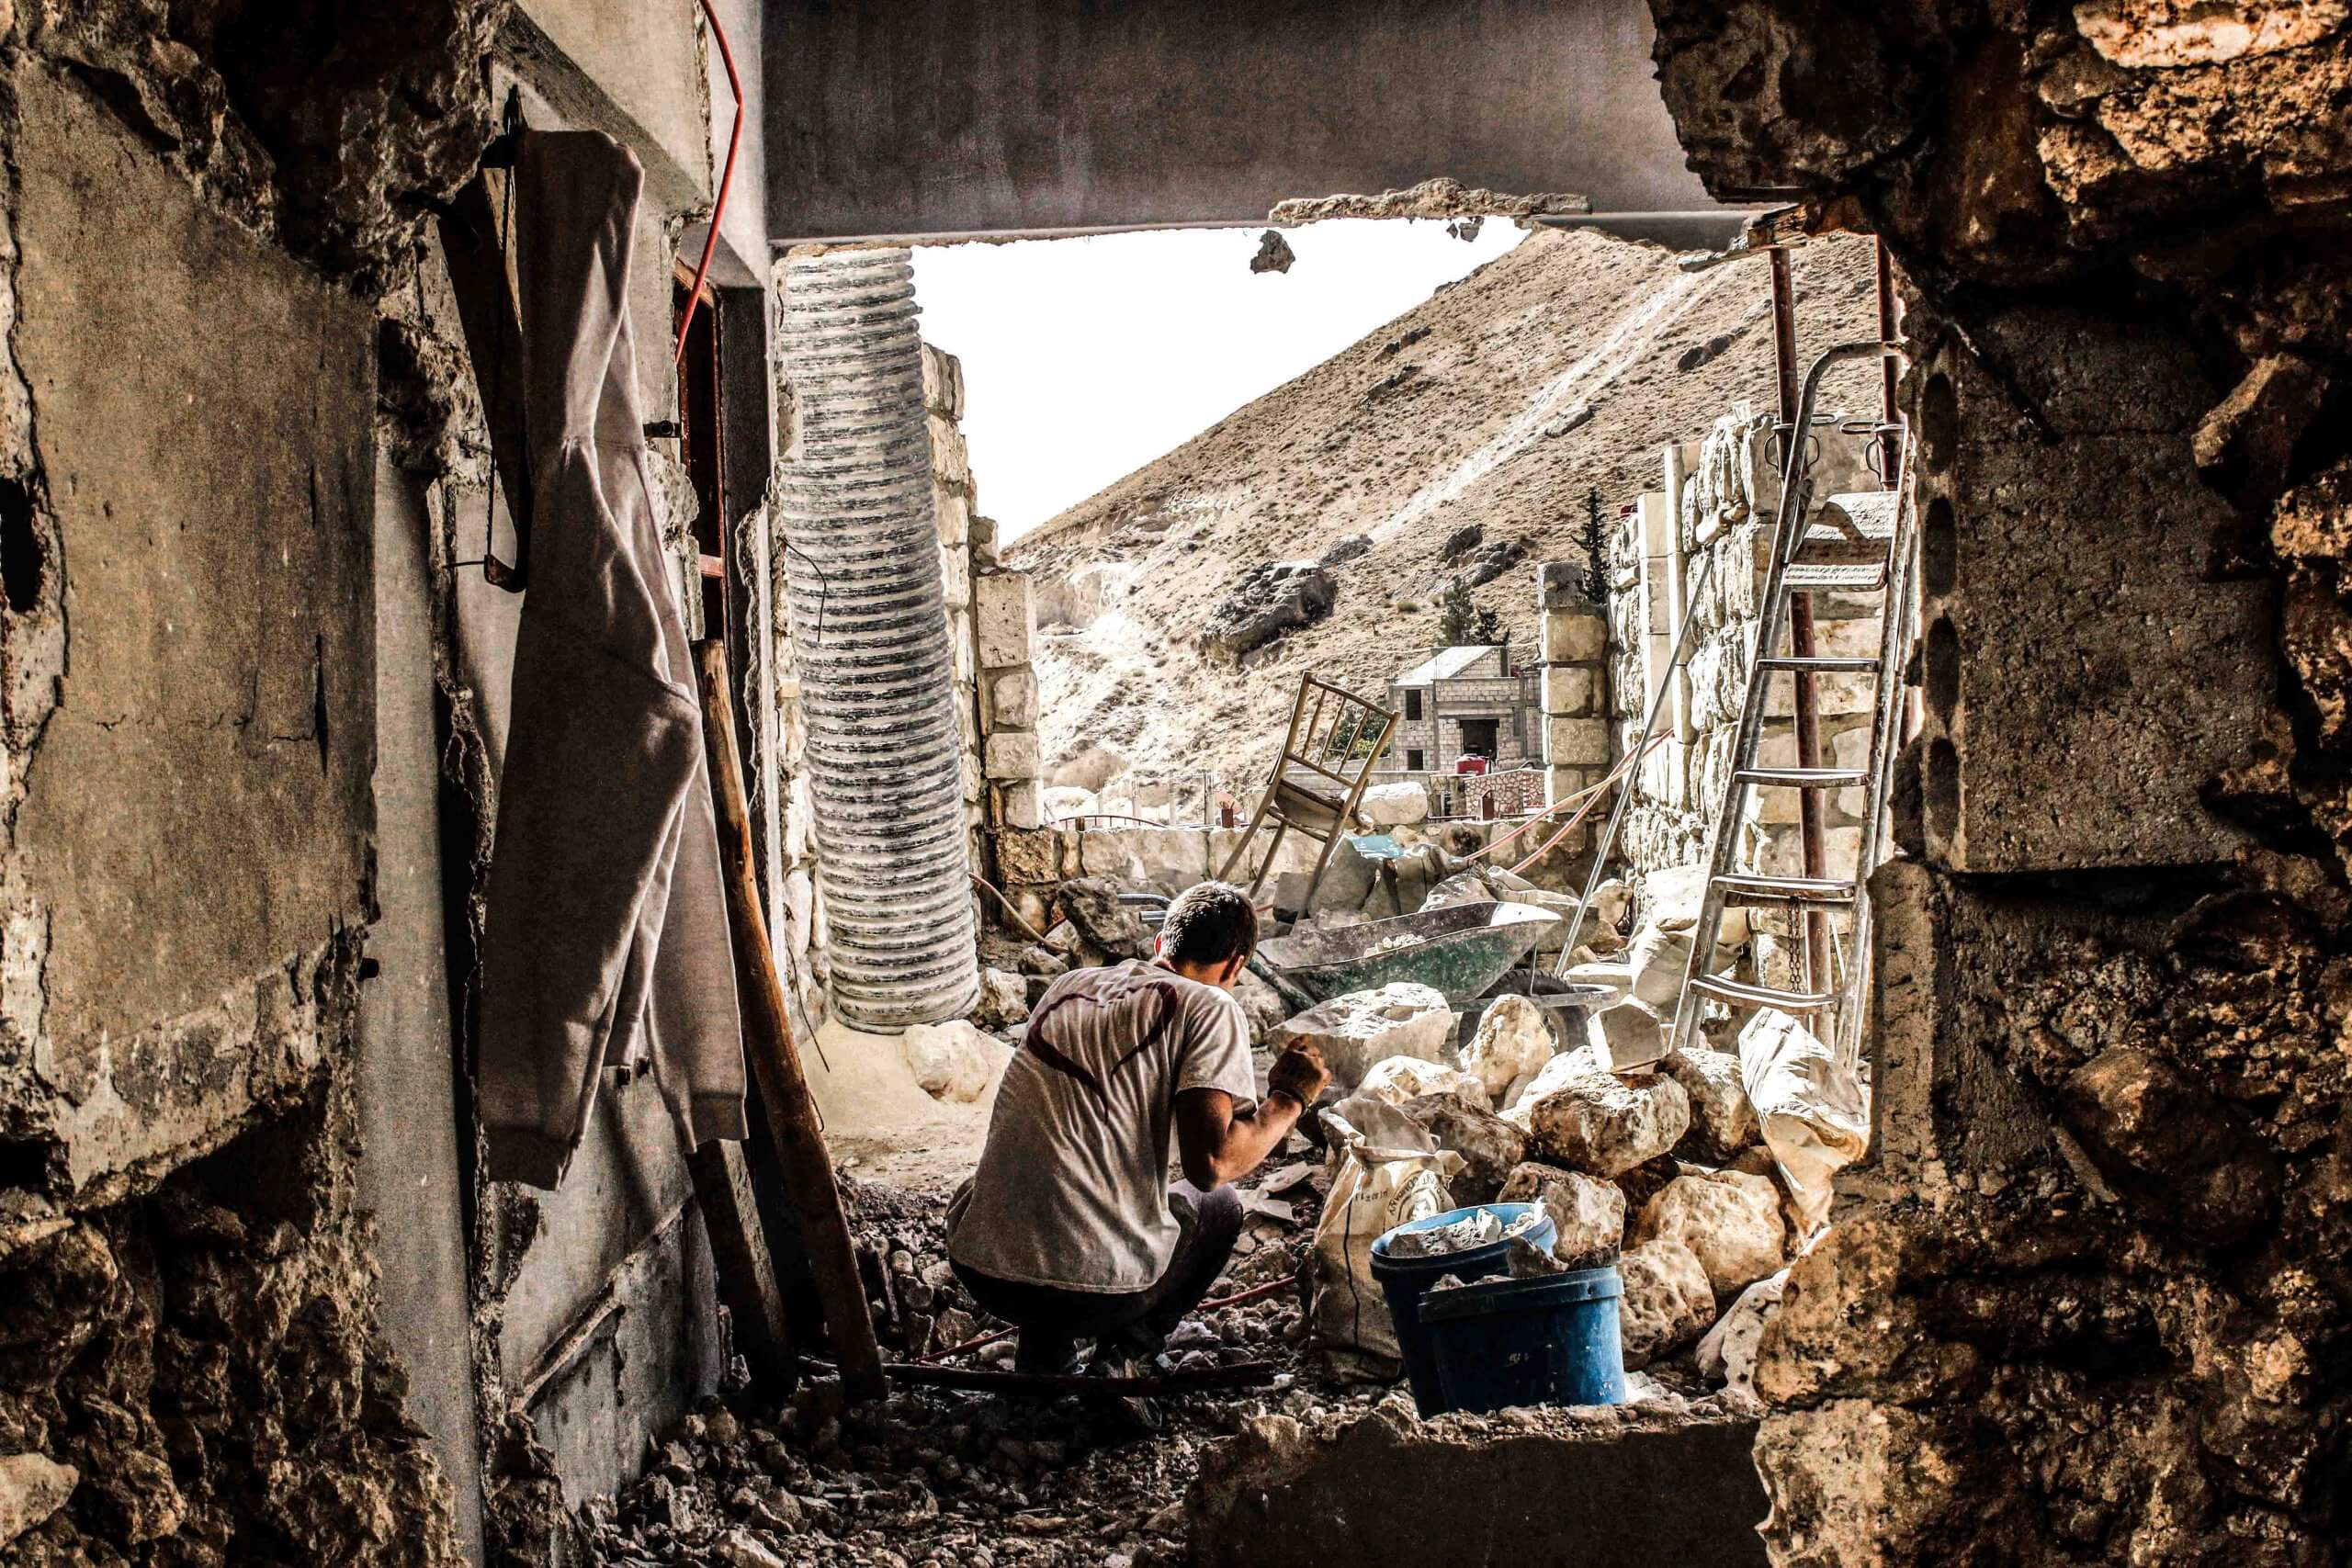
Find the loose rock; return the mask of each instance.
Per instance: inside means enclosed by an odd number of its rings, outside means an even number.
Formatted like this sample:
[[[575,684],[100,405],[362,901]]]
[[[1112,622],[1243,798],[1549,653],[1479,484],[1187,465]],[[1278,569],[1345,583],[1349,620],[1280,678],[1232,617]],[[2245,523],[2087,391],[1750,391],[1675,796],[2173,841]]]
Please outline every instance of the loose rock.
[[[1704,1268],[1688,1248],[1672,1240],[1657,1240],[1625,1252],[1618,1262],[1625,1291],[1619,1306],[1625,1367],[1629,1370],[1643,1368],[1696,1340],[1714,1320],[1714,1299]]]
[[[1374,990],[1349,993],[1328,1000],[1285,1021],[1273,1032],[1270,1043],[1278,1050],[1294,1044],[1311,1044],[1319,1051],[1338,1089],[1351,1091],[1375,1064],[1387,1057],[1404,1055],[1439,1062],[1456,1025],[1442,992],[1425,985],[1400,981]]]
[[[1787,1257],[1787,1230],[1781,1219],[1778,1190],[1769,1179],[1737,1171],[1691,1169],[1666,1185],[1643,1207],[1634,1235],[1637,1245],[1663,1239],[1679,1242],[1699,1258],[1715,1296],[1725,1298],[1780,1269]]]
[[[1553,1248],[1557,1257],[1573,1268],[1594,1267],[1617,1255],[1623,1242],[1627,1209],[1624,1195],[1615,1184],[1582,1173],[1534,1163],[1523,1163],[1511,1171],[1498,1193],[1498,1201],[1540,1201],[1558,1232]]]
[[[918,1083],[935,1098],[967,1103],[977,1100],[992,1089],[1011,1055],[1011,1048],[965,1020],[952,1020],[941,1023],[911,1026],[901,1037],[901,1048]]]
[[[1441,1148],[1459,1153],[1464,1162],[1463,1169],[1452,1178],[1450,1187],[1457,1205],[1489,1202],[1525,1154],[1526,1134],[1456,1089],[1422,1095],[1407,1102],[1402,1109],[1435,1137]]]
[[[1507,1093],[1514,1083],[1533,1077],[1556,1053],[1554,1040],[1544,1012],[1524,996],[1507,995],[1496,999],[1484,1015],[1471,1042],[1460,1052],[1463,1069],[1479,1077],[1490,1100],[1497,1105],[1508,1104]]]
[[[1376,1063],[1364,1076],[1356,1092],[1400,1107],[1420,1096],[1448,1091],[1457,1092],[1483,1111],[1492,1109],[1480,1080],[1464,1070],[1418,1057],[1396,1055]]]
[[[1592,1073],[1573,1078],[1532,1103],[1527,1116],[1532,1139],[1545,1157],[1597,1176],[1611,1178],[1671,1149],[1689,1127],[1690,1107],[1687,1095],[1675,1080],[1656,1074],[1629,1078],[1608,1073]]]
[[[1682,1086],[1690,1102],[1690,1125],[1677,1151],[1702,1164],[1722,1165],[1759,1139],[1757,1117],[1741,1083],[1739,1059],[1732,1054],[1697,1046],[1668,1053],[1657,1069]]]

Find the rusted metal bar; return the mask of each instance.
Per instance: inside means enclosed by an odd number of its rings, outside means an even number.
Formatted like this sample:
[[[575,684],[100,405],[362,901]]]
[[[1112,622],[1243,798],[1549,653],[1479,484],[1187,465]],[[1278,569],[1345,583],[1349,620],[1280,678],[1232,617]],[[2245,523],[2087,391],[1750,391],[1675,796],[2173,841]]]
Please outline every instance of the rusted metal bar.
[[[1876,298],[1880,340],[1890,344],[1896,339],[1896,306],[1890,255],[1883,236],[1875,240]],[[1894,357],[1881,359],[1882,423],[1892,426],[1898,419],[1897,397],[1898,367]],[[1890,488],[1898,464],[1888,464]]]
[[[1780,428],[1783,434],[1782,458],[1785,474],[1804,462],[1807,433],[1797,426],[1799,404],[1793,287],[1787,250],[1775,247],[1770,255]],[[1794,671],[1793,720],[1798,767],[1811,769],[1822,766],[1817,680],[1810,671]],[[1808,879],[1826,876],[1824,795],[1818,790],[1801,791],[1799,804],[1803,872]],[[1800,989],[1821,989],[1829,987],[1829,928],[1826,913],[1809,909],[1804,916],[1804,970]],[[1792,654],[1802,659],[1817,651],[1812,594],[1799,591],[1790,595],[1790,639]],[[1792,490],[1800,507],[1808,503],[1807,488],[1801,485]]]
[[[734,730],[723,642],[707,638],[695,645],[702,694],[705,744],[716,818],[747,1054],[839,1365],[845,1397],[853,1402],[881,1397],[888,1389],[853,1244],[815,1103],[800,1060],[757,897],[752,831]]]
[[[1069,1394],[1148,1395],[1260,1388],[1271,1385],[1277,1372],[1271,1362],[1251,1362],[1193,1371],[1133,1376],[1029,1373],[910,1363],[890,1363],[884,1371],[900,1383],[1056,1397]]]

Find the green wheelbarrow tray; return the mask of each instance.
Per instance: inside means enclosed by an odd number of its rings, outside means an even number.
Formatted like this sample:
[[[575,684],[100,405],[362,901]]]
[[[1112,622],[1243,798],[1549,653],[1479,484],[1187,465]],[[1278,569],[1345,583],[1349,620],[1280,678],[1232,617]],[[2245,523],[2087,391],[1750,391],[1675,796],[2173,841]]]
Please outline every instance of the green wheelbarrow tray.
[[[1553,911],[1527,904],[1487,901],[1451,906],[1345,928],[1304,930],[1261,942],[1250,967],[1276,988],[1286,1003],[1300,1010],[1330,998],[1398,982],[1416,982],[1435,987],[1452,1003],[1476,998],[1520,962],[1559,919]]]

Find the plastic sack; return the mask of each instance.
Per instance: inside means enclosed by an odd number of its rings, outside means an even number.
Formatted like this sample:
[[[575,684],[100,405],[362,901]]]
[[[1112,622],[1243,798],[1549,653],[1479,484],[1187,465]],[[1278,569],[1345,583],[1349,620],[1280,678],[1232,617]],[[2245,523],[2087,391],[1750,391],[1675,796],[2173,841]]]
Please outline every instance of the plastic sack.
[[[1453,1207],[1447,1180],[1463,1167],[1461,1156],[1439,1149],[1433,1136],[1399,1110],[1374,1098],[1357,1095],[1321,1112],[1334,1173],[1316,1231],[1310,1274],[1309,1345],[1372,1378],[1395,1378],[1403,1370],[1399,1347],[1381,1288],[1372,1271],[1372,1244],[1391,1228]]]
[[[1834,1174],[1866,1152],[1870,1129],[1868,1098],[1853,1070],[1839,1067],[1831,1050],[1790,1014],[1768,1008],[1753,1015],[1739,1035],[1738,1051],[1743,1086],[1758,1115],[1764,1141],[1778,1165],[1808,1235],[1827,1220]]]

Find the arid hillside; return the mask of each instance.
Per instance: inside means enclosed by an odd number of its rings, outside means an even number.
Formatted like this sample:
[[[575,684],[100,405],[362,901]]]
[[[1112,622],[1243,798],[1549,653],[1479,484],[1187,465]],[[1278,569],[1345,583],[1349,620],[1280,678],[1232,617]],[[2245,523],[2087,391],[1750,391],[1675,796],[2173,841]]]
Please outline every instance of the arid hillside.
[[[1668,438],[1693,438],[1742,399],[1768,408],[1774,394],[1767,266],[1759,258],[1689,273],[1668,251],[1589,232],[1542,232],[1382,329],[1038,529],[1007,552],[1037,578],[1043,737],[1048,771],[1100,745],[1146,778],[1210,771],[1238,777],[1265,766],[1302,670],[1372,693],[1438,640],[1438,598],[1456,574],[1501,573],[1472,590],[1516,640],[1532,632],[1533,560],[1576,558],[1587,491],[1597,488],[1607,515],[1659,482],[1658,449]],[[1338,592],[1328,616],[1284,633],[1235,663],[1202,649],[1203,632],[1250,570],[1266,562],[1329,560]],[[1849,239],[1805,245],[1794,252],[1801,358],[1876,328],[1871,243]],[[1823,406],[1875,412],[1875,372],[1833,379]],[[1476,546],[1446,545],[1473,525],[1482,532]]]

